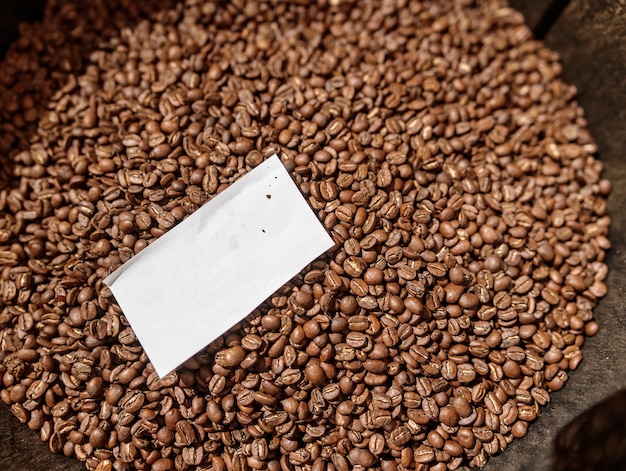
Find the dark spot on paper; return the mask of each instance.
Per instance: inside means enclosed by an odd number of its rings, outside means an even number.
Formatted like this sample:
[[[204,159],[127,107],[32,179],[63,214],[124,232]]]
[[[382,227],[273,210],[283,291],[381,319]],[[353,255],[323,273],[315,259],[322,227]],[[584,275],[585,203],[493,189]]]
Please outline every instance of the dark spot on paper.
[[[264,234],[266,232],[263,228],[262,231]]]
[[[266,198],[269,199],[271,199],[272,195],[271,197],[271,194],[266,194]]]

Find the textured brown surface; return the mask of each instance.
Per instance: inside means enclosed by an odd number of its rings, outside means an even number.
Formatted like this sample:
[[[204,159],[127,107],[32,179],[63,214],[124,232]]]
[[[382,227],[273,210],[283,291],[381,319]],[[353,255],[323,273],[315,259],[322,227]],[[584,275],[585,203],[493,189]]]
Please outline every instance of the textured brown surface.
[[[530,429],[529,434],[524,440],[516,440],[504,454],[490,460],[487,471],[508,471],[546,469],[545,459],[550,451],[552,440],[561,428],[586,409],[624,387],[626,382],[626,358],[622,353],[626,347],[624,309],[626,305],[624,289],[626,285],[626,243],[623,235],[626,228],[626,166],[621,155],[626,147],[626,136],[623,106],[626,102],[626,86],[624,82],[624,61],[626,51],[626,8],[621,0],[574,0],[546,37],[548,45],[562,54],[566,79],[579,87],[579,100],[586,112],[590,129],[598,141],[601,159],[605,164],[605,176],[614,182],[614,191],[609,202],[609,210],[613,218],[611,237],[613,248],[608,258],[611,271],[607,282],[609,293],[596,312],[601,328],[599,334],[587,342],[584,350],[585,358],[579,369],[570,375],[570,379],[564,390],[553,395],[552,403],[543,410],[541,418]],[[0,469],[9,471],[66,470],[70,471],[85,469],[81,463],[50,454],[45,444],[39,442],[38,434],[29,430],[12,417],[4,404],[0,404]],[[529,10],[525,15],[532,27],[538,19],[537,6],[548,2],[515,2],[517,8]]]

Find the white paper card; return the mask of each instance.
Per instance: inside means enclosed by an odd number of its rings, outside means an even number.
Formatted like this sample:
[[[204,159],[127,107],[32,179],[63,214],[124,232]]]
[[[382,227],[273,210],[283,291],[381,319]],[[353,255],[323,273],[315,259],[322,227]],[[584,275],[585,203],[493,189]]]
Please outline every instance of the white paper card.
[[[244,318],[274,292],[293,277],[309,263],[335,244],[310,208],[277,156],[272,156],[203,206],[181,223],[166,233],[112,273],[104,281],[110,288],[159,376],[165,376]]]

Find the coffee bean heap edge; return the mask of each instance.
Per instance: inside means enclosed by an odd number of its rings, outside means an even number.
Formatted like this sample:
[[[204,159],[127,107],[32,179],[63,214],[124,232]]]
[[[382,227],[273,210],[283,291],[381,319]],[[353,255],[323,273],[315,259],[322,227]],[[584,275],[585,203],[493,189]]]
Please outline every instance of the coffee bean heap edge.
[[[598,330],[592,311],[605,292],[609,182],[600,178],[602,167],[573,88],[563,82],[557,55],[532,38],[520,15],[498,0],[258,2],[144,1],[79,2],[50,0],[42,24],[25,25],[0,68],[0,347],[1,399],[56,452],[84,460],[89,470],[397,469],[454,470],[465,464],[480,466],[520,436],[581,361],[583,340]],[[175,372],[159,380],[102,279],[239,177],[276,152],[337,244],[271,297],[245,320]]]

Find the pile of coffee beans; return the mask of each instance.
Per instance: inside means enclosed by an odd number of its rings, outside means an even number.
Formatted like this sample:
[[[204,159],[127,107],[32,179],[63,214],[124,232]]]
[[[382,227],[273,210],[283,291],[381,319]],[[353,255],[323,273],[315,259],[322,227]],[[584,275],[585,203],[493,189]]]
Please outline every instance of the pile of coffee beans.
[[[42,24],[25,25],[0,67],[0,350],[1,397],[15,415],[48,442],[51,451],[84,460],[89,470],[434,470],[479,466],[525,433],[553,392],[560,390],[582,359],[581,345],[598,330],[592,311],[605,292],[605,251],[609,248],[606,197],[610,191],[572,87],[563,82],[557,55],[532,38],[520,15],[500,0],[264,1],[49,0]],[[108,274],[275,152],[337,244],[231,330],[177,371],[159,379],[103,280]],[[243,283],[224,295],[236,296],[247,288]]]

